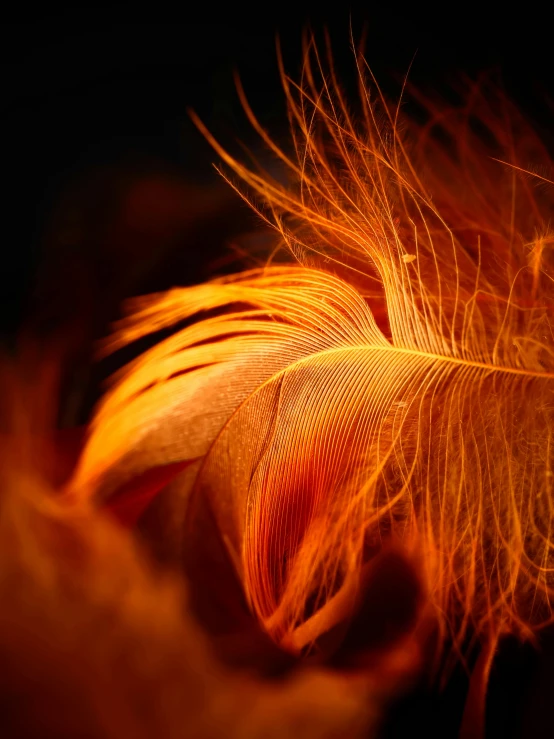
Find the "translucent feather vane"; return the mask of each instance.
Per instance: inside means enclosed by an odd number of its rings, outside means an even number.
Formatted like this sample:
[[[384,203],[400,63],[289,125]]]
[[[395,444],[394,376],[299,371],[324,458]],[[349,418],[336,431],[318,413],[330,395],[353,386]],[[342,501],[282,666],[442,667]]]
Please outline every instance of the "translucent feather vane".
[[[493,645],[504,632],[529,637],[550,620],[554,578],[554,333],[554,234],[549,230],[554,202],[548,152],[519,114],[487,83],[467,90],[466,104],[447,109],[419,96],[424,122],[410,123],[382,97],[361,55],[356,55],[360,98],[349,106],[337,81],[331,57],[322,59],[312,42],[307,42],[301,82],[296,85],[281,69],[291,125],[293,155],[278,147],[258,122],[239,86],[245,110],[257,133],[290,173],[288,185],[231,157],[196,119],[222,160],[226,175],[277,231],[293,260],[134,301],[105,348],[111,350],[187,319],[187,324],[122,370],[98,410],[87,446],[70,487],[73,495],[108,502],[132,480],[158,467],[180,463],[184,468],[164,494],[173,520],[164,530],[176,555],[202,571],[202,541],[218,537],[255,618],[278,645],[299,655],[352,613],[365,568],[380,547],[397,542],[417,561],[429,606],[441,636],[459,650],[473,638]]]

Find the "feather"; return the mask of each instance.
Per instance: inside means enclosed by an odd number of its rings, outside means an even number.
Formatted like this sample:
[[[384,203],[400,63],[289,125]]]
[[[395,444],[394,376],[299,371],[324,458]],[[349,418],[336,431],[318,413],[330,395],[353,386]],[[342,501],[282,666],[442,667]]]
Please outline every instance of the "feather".
[[[237,176],[262,217],[277,230],[296,262],[250,271],[135,301],[106,347],[111,350],[185,319],[189,323],[124,369],[99,408],[88,443],[69,491],[105,502],[132,480],[156,467],[186,463],[187,469],[172,485],[175,548],[198,572],[218,536],[257,621],[278,645],[298,655],[310,650],[354,609],[368,561],[385,542],[399,542],[417,563],[439,633],[459,651],[473,638],[494,644],[503,632],[528,637],[551,620],[553,569],[554,334],[552,330],[553,286],[552,182],[534,177],[527,163],[549,161],[545,149],[516,112],[487,84],[467,95],[468,105],[446,111],[419,97],[429,114],[425,124],[409,124],[381,95],[361,55],[355,55],[361,88],[357,115],[349,109],[329,58],[325,63],[312,41],[307,41],[301,85],[282,74],[291,123],[294,156],[278,148],[258,122],[238,86],[245,110],[256,131],[291,174],[288,186],[233,159],[195,118],[230,172]]]

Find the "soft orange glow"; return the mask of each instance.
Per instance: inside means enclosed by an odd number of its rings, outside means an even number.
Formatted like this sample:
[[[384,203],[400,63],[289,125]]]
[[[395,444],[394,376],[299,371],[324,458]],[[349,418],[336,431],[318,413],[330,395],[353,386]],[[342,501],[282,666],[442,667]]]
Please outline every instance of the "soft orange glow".
[[[342,736],[364,739],[382,720],[383,708],[409,680],[418,664],[417,648],[403,642],[403,632],[396,632],[386,648],[362,673],[352,674],[312,669],[284,671],[282,680],[272,681],[223,663],[193,612],[185,579],[154,564],[133,533],[87,499],[70,498],[50,482],[50,471],[58,468],[49,458],[60,450],[51,438],[56,364],[36,354],[19,366],[17,374],[0,363],[0,378],[3,387],[0,445],[0,679],[2,737],[43,736],[64,739],[85,735],[94,739],[171,737],[175,736],[257,738],[296,736],[319,738]],[[128,503],[138,503],[147,486],[144,477],[132,492],[120,491]],[[169,472],[166,468],[147,481],[151,493]],[[242,647],[244,652],[260,646],[252,629]],[[109,504],[119,519],[130,512],[115,499]]]

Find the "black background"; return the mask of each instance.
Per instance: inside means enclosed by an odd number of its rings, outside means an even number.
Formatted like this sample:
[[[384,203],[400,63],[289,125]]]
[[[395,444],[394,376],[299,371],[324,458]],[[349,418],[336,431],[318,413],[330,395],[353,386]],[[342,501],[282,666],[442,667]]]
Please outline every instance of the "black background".
[[[65,332],[72,336],[62,422],[69,425],[85,421],[106,370],[91,369],[92,341],[105,334],[124,297],[205,279],[211,272],[232,267],[228,247],[259,227],[255,216],[219,181],[210,164],[217,158],[187,117],[192,107],[226,145],[233,147],[238,137],[256,151],[258,144],[240,110],[232,75],[238,69],[252,107],[277,138],[284,135],[285,119],[275,56],[275,35],[279,33],[287,67],[294,77],[300,66],[301,31],[310,23],[317,32],[326,25],[331,33],[339,69],[351,74],[349,39],[350,11],[355,36],[368,27],[367,59],[386,92],[414,61],[409,76],[416,86],[444,90],[459,74],[498,70],[507,90],[540,129],[550,145],[554,77],[550,23],[537,4],[521,4],[514,10],[459,4],[405,9],[392,3],[349,7],[344,3],[326,12],[300,4],[287,8],[264,3],[252,10],[153,3],[148,7],[119,4],[61,9],[16,19],[0,26],[1,173],[4,184],[1,216],[0,321],[3,340],[12,352],[22,329],[29,327],[47,337]],[[540,658],[529,649],[510,644],[502,651],[493,674],[488,724],[490,736],[550,736],[551,649],[546,638]],[[455,736],[466,682],[456,678],[442,698],[421,691],[392,712],[390,735]]]
[[[12,337],[24,317],[41,315],[56,322],[72,300],[82,303],[85,297],[69,285],[75,279],[92,300],[96,334],[116,314],[120,296],[203,279],[212,255],[220,254],[237,233],[255,229],[258,223],[218,181],[211,166],[216,157],[188,118],[187,108],[193,108],[228,147],[239,137],[255,150],[258,145],[239,107],[232,75],[238,70],[254,110],[276,136],[284,132],[285,118],[275,56],[275,36],[279,33],[287,67],[293,78],[299,70],[301,32],[310,24],[318,32],[325,26],[331,31],[335,56],[346,81],[352,73],[349,34],[350,17],[355,36],[368,29],[367,58],[385,92],[411,67],[410,78],[415,86],[444,89],[461,72],[474,76],[482,70],[500,70],[506,89],[549,136],[549,97],[554,86],[548,21],[530,4],[509,16],[507,9],[487,15],[485,7],[454,4],[437,9],[370,3],[325,11],[299,3],[294,9],[261,5],[254,10],[202,8],[156,2],[148,6],[117,4],[54,11],[0,26],[2,172],[5,188],[2,213],[2,308],[0,315],[2,332]],[[142,195],[126,219],[135,222],[120,224],[126,198],[136,183],[143,183]],[[50,280],[57,288],[39,292],[36,283]],[[162,224],[174,234],[160,239]],[[102,288],[104,308],[96,305]],[[155,180],[152,193],[143,184]],[[51,306],[57,293],[57,313]],[[203,22],[194,20],[203,9]],[[159,182],[166,179],[167,193]]]

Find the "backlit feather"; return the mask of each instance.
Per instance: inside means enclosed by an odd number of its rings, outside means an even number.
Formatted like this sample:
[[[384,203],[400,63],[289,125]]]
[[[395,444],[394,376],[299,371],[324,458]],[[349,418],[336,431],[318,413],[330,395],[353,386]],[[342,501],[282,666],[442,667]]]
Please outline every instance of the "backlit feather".
[[[504,632],[527,636],[550,620],[553,580],[554,380],[552,184],[527,172],[530,163],[549,163],[545,149],[502,98],[486,88],[468,95],[468,106],[443,112],[424,100],[429,122],[415,127],[401,120],[400,112],[385,103],[359,54],[360,97],[356,116],[345,101],[329,58],[326,67],[310,41],[300,86],[284,76],[295,155],[280,150],[258,123],[242,94],[245,109],[255,129],[290,172],[290,186],[232,159],[197,121],[230,172],[236,174],[263,217],[277,229],[297,262],[262,269],[135,301],[107,347],[112,349],[183,320],[196,319],[125,368],[97,413],[92,434],[71,487],[74,493],[107,500],[132,479],[155,467],[177,463],[189,465],[173,489],[180,518],[172,536],[182,537],[185,560],[194,559],[195,523],[210,516],[255,615],[277,644],[299,654],[352,612],[366,562],[385,541],[400,542],[417,560],[439,631],[460,649],[470,635],[493,643]]]

